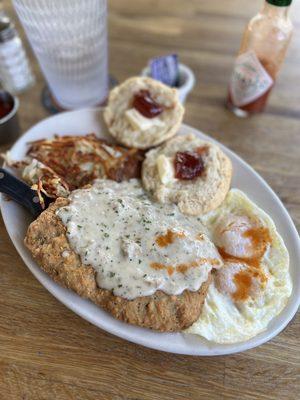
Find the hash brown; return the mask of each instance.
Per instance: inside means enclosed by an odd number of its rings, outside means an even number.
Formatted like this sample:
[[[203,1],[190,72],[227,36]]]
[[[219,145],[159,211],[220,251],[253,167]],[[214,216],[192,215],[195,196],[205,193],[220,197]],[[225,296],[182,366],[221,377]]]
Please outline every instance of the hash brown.
[[[95,134],[90,134],[82,136],[56,136],[52,139],[43,139],[31,142],[27,154],[31,159],[35,159],[41,162],[54,171],[58,175],[64,178],[68,185],[70,191],[84,186],[90,183],[97,178],[108,178],[119,182],[122,181],[140,177],[140,173],[141,163],[143,159],[143,152],[136,149],[128,149],[121,146],[109,143],[105,140],[97,138]]]

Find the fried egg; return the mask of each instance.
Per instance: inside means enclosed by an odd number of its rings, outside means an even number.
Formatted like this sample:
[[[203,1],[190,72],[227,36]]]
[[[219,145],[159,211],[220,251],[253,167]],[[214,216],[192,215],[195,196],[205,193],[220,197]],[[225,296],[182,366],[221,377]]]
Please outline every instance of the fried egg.
[[[241,190],[232,189],[220,207],[202,217],[202,221],[209,231],[212,239],[218,248],[225,265],[220,269],[215,271],[213,281],[209,288],[203,309],[199,319],[189,328],[184,332],[200,335],[210,341],[226,344],[240,342],[250,339],[266,329],[270,321],[281,312],[287,302],[292,290],[292,285],[289,270],[289,254],[283,241],[270,217],[247,197]]]

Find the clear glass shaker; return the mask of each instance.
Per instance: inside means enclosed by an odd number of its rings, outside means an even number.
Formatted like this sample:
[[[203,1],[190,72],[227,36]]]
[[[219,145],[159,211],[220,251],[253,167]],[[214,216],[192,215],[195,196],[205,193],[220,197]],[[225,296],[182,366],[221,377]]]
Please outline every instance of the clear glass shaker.
[[[9,18],[5,14],[1,13],[0,16],[0,78],[1,84],[5,90],[15,94],[24,91],[35,82],[22,42]]]

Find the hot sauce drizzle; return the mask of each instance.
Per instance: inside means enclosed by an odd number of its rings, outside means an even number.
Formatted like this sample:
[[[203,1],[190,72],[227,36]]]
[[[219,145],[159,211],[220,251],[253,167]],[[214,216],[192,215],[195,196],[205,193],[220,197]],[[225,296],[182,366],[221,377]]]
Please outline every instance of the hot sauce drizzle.
[[[165,235],[161,235],[156,238],[156,243],[161,247],[165,247],[173,243],[176,238],[181,238],[185,237],[185,236],[184,232],[173,232],[173,231],[169,229]]]
[[[219,252],[224,261],[234,261],[244,263],[256,269],[260,267],[260,262],[264,255],[268,245],[271,241],[271,237],[268,229],[264,227],[260,227],[258,228],[251,228],[244,232],[243,235],[246,238],[250,238],[251,241],[255,250],[255,256],[246,258],[242,257],[237,257],[232,255],[228,253],[222,248],[218,247]]]
[[[158,263],[154,262],[150,264],[150,267],[156,270],[159,270],[166,269],[169,275],[172,275],[175,271],[182,274],[186,273],[188,269],[198,267],[206,263],[210,263],[214,266],[219,266],[220,264],[220,260],[213,258],[201,258],[201,259],[193,261],[188,263],[182,264],[180,264],[176,266],[171,266],[160,263]]]
[[[237,301],[245,301],[250,295],[252,283],[252,278],[259,278],[262,286],[267,282],[267,277],[260,269],[261,261],[269,244],[271,243],[271,237],[268,229],[264,227],[259,227],[257,228],[251,228],[244,232],[243,236],[250,239],[256,254],[252,257],[245,258],[233,256],[229,254],[222,248],[218,246],[218,250],[223,260],[230,262],[239,262],[247,265],[248,269],[237,272],[234,276],[234,282],[236,286],[236,291],[232,295],[233,299]]]
[[[249,296],[249,291],[251,287],[252,283],[252,278],[251,274],[247,271],[238,271],[234,276],[234,282],[236,285],[236,290],[232,295],[233,299],[237,301],[242,301],[246,300]]]

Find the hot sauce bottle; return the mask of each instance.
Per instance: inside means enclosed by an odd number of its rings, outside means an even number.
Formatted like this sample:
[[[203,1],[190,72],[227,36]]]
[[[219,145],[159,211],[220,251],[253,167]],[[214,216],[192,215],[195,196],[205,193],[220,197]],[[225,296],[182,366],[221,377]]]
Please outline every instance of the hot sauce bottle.
[[[262,9],[255,17],[251,19],[246,28],[242,41],[239,53],[235,62],[229,85],[229,91],[227,101],[227,106],[238,116],[245,117],[253,113],[262,112],[266,104],[269,95],[273,87],[280,68],[284,60],[288,45],[291,39],[293,27],[288,15],[289,7],[293,0],[266,0]]]

